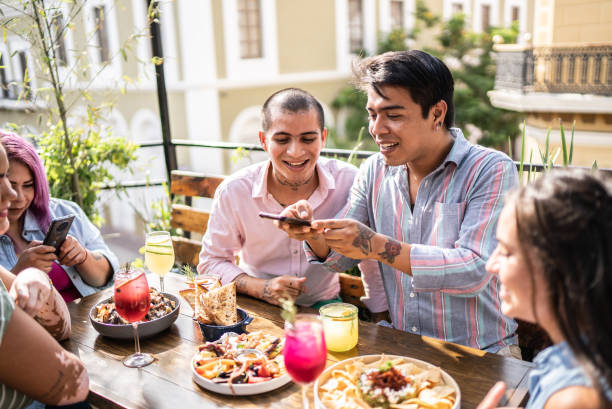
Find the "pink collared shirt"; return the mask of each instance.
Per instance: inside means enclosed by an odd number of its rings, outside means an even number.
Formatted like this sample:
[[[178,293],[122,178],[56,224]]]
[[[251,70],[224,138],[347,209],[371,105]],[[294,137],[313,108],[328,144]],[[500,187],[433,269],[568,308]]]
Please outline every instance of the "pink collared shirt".
[[[284,209],[267,190],[267,177],[270,161],[264,161],[241,170],[226,178],[216,191],[207,231],[203,239],[198,272],[219,276],[223,284],[231,282],[240,274],[246,273],[254,277],[269,279],[282,275],[306,277],[306,291],[297,298],[296,304],[310,306],[316,302],[335,298],[339,292],[339,281],[336,273],[321,265],[314,265],[309,263],[303,249],[302,242],[288,238],[286,234],[275,227],[273,221],[257,217],[260,211],[279,213]],[[313,209],[314,219],[333,218],[345,205],[357,170],[354,166],[338,160],[319,158],[316,169],[319,177],[319,185],[308,200]],[[360,264],[367,297],[361,299],[372,312],[387,311],[387,303],[377,262],[369,260]],[[239,265],[234,264],[236,254],[240,259]]]

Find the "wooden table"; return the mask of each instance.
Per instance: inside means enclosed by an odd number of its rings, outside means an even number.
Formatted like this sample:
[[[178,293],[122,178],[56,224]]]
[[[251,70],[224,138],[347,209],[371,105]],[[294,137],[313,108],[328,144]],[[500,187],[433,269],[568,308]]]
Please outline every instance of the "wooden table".
[[[156,356],[156,362],[142,369],[125,368],[121,361],[126,355],[133,353],[134,341],[121,341],[107,338],[98,334],[89,321],[88,315],[90,308],[100,300],[113,294],[111,288],[69,304],[72,321],[72,339],[64,342],[64,347],[78,355],[85,364],[90,378],[90,403],[101,408],[213,408],[301,408],[300,388],[292,383],[274,391],[259,395],[244,397],[235,397],[220,395],[201,389],[191,378],[190,361],[203,339],[198,326],[193,321],[191,308],[183,299],[178,319],[169,329],[151,338],[141,341],[141,349]],[[459,383],[462,395],[462,408],[474,408],[494,383],[498,380],[504,380],[509,388],[506,394],[508,406],[517,406],[525,399],[527,392],[527,375],[533,364],[511,358],[507,358],[458,345],[407,333],[365,322],[359,322],[359,341],[357,347],[346,353],[328,353],[328,366],[340,360],[353,356],[383,353],[408,356],[426,361],[443,368]],[[256,319],[249,325],[248,330],[265,328],[281,334],[283,324],[278,308],[252,298],[239,296],[238,301],[240,307],[250,312]],[[166,290],[175,294],[185,286],[181,275],[169,274],[165,280]],[[156,284],[158,278],[150,276],[148,282]]]

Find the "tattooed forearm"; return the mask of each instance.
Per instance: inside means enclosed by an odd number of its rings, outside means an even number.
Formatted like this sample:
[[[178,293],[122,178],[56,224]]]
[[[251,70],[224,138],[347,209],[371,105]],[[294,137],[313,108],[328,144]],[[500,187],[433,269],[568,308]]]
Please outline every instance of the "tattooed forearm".
[[[357,230],[358,228],[358,234],[353,241],[352,246],[359,248],[364,255],[367,256],[371,253],[372,249],[372,242],[371,244],[372,237],[376,234],[372,230],[365,226],[358,223]]]
[[[94,251],[95,252],[90,252],[90,253],[96,261],[102,260],[101,259],[105,256],[99,253]]]
[[[385,260],[389,262],[389,263],[393,263],[396,256],[400,255],[401,249],[401,243],[390,238],[389,238],[385,244],[385,250],[377,255],[381,256]]]
[[[265,284],[264,285],[262,294],[262,298],[266,300],[273,299],[274,297],[270,287],[271,281],[272,280],[266,280]]]

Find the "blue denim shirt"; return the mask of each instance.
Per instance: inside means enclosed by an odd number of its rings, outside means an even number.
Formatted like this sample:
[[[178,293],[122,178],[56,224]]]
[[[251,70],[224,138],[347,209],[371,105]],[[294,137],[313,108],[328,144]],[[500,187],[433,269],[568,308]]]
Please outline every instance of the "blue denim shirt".
[[[592,382],[575,358],[574,355],[565,341],[545,349],[539,353],[534,360],[536,367],[529,375],[529,389],[530,397],[525,409],[539,409],[543,408],[550,397],[555,393],[565,388],[572,386],[592,386]],[[606,385],[602,385],[605,395],[605,399],[612,401],[612,391]]]
[[[89,251],[95,251],[104,255],[110,263],[113,273],[117,270],[119,265],[117,257],[112,253],[103,240],[100,231],[94,226],[80,207],[75,203],[60,199],[51,198],[49,205],[51,219],[68,215],[76,215],[68,234],[76,238],[79,243]],[[0,235],[0,264],[10,271],[18,261],[12,241],[7,235]],[[26,213],[22,235],[23,239],[29,242],[33,240],[43,241],[46,233],[41,230],[33,214],[28,208]],[[84,282],[81,276],[75,268],[62,265],[68,276],[83,297],[94,293],[107,286],[99,287],[93,287]]]

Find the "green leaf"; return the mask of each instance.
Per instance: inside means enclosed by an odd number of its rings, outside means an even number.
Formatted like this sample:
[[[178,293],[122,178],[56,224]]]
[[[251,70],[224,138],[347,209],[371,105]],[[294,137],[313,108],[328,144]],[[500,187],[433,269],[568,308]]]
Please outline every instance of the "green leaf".
[[[292,323],[295,321],[295,317],[297,313],[297,308],[294,303],[293,299],[289,298],[280,298],[281,306],[281,316],[286,322]]]
[[[560,121],[560,132],[562,148],[562,152],[563,156],[562,155],[563,160],[563,164],[564,166],[568,166],[568,153],[566,143],[566,139],[563,124],[561,118]]]

